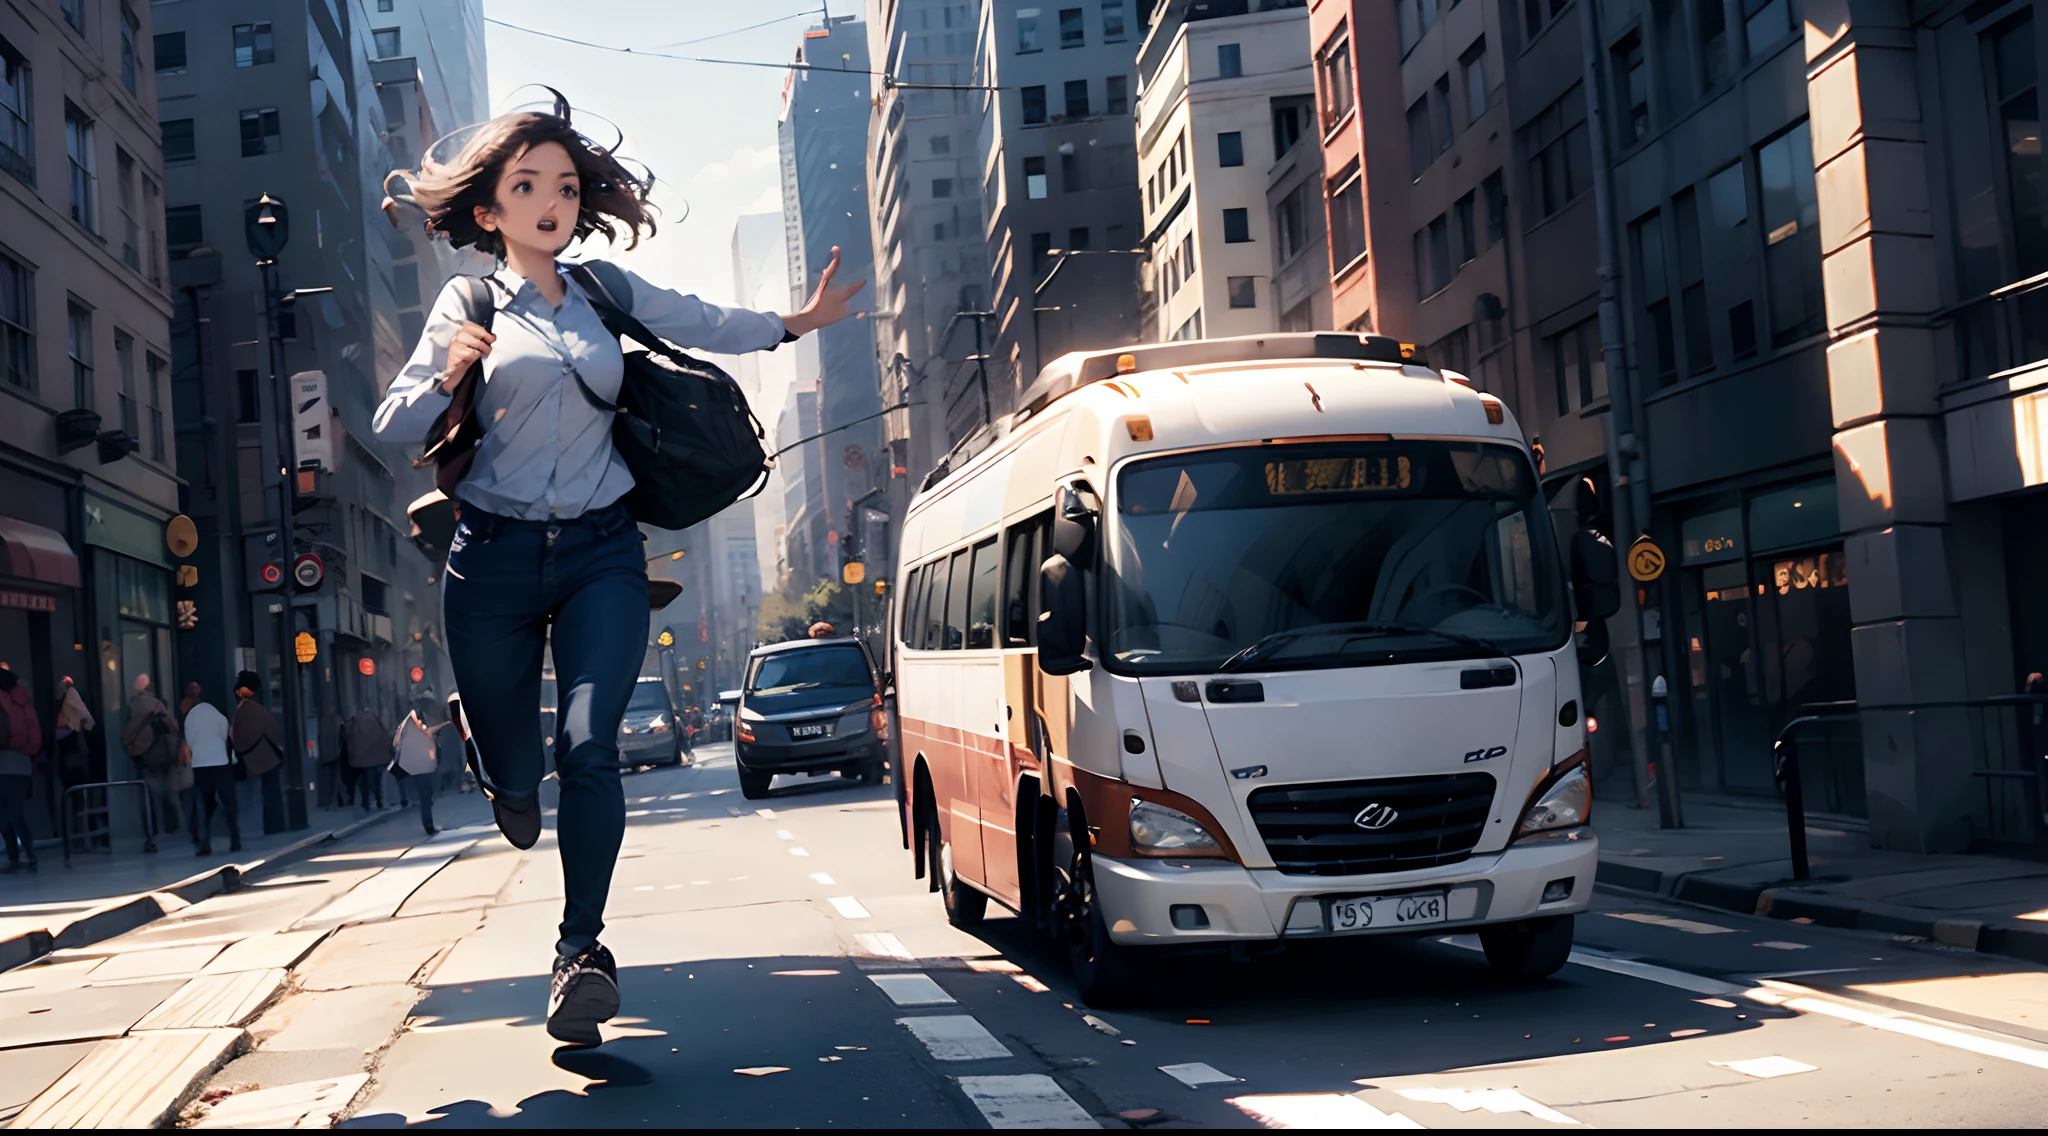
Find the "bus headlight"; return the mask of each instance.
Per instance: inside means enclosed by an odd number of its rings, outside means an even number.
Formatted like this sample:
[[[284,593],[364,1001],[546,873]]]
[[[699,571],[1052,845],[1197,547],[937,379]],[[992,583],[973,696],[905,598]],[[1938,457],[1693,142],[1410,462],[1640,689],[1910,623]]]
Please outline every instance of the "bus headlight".
[[[1182,812],[1157,803],[1134,799],[1129,817],[1129,830],[1133,847],[1141,851],[1164,852],[1213,851],[1219,848],[1218,841],[1201,824]]]
[[[1570,758],[1541,782],[1524,809],[1516,829],[1517,839],[1541,832],[1582,826],[1589,822],[1592,800],[1590,775],[1585,751]]]

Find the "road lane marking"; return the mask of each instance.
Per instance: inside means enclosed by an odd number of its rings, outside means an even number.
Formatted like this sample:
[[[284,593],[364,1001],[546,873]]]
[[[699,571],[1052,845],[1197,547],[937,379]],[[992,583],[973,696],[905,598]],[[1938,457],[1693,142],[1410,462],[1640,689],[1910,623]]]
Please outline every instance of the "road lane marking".
[[[1715,979],[1632,960],[1613,958],[1573,949],[1569,957],[1571,963],[1646,980],[1708,996],[1738,995],[1746,992],[1746,987]]]
[[[903,1018],[897,1019],[898,1024],[906,1028],[924,1044],[935,1059],[944,1061],[981,1060],[1011,1057],[1012,1052],[988,1032],[977,1019],[969,1015],[943,1015]]]
[[[1536,1101],[1513,1089],[1423,1088],[1394,1090],[1402,1097],[1414,1101],[1449,1105],[1463,1114],[1483,1108],[1493,1114],[1523,1113],[1554,1124],[1578,1125],[1578,1121]]]
[[[770,819],[774,819],[776,815],[775,810],[768,808],[756,809],[756,814],[764,818]]]
[[[1766,1079],[1818,1070],[1816,1066],[1781,1056],[1774,1055],[1757,1058],[1728,1061],[1711,1061],[1711,1065],[1726,1068],[1755,1078]]]
[[[997,958],[970,958],[965,960],[967,966],[971,971],[982,972],[1007,973],[1012,974],[1020,972],[1021,968],[1005,959]]]
[[[1101,1125],[1050,1077],[1042,1074],[970,1076],[957,1078],[962,1090],[994,1129],[1034,1129],[1097,1128]]]
[[[914,957],[895,935],[887,932],[877,933],[857,933],[855,938],[858,949],[866,956],[897,959],[907,961],[914,961]]]
[[[834,879],[828,874],[820,872],[810,874],[810,878],[815,882],[819,884],[829,886],[835,883]]]
[[[802,857],[810,857],[808,851],[800,847],[792,847],[788,849],[791,855]]]
[[[1202,1062],[1185,1063],[1158,1067],[1161,1071],[1178,1080],[1191,1089],[1205,1084],[1224,1083],[1236,1083],[1239,1079]]]
[[[1028,990],[1037,993],[1049,992],[1050,988],[1030,975],[1020,973],[1009,975],[1013,980]]]
[[[779,829],[775,831],[779,839],[786,840],[795,840],[794,836],[789,830],[783,829]]]
[[[1731,933],[1736,929],[1697,921],[1663,915],[1627,912],[1603,912],[1607,917],[1677,930],[1692,934],[1702,935]]]
[[[1996,1057],[2041,1069],[2048,1069],[2048,1050],[1974,1035],[1963,1031],[1909,1018],[1891,1016],[1812,997],[1797,997],[1784,1000],[1782,1006],[1803,1013],[1815,1013],[1988,1056]]]
[[[869,979],[887,995],[895,1005],[909,1007],[954,1004],[955,1000],[927,975],[919,972],[869,975]]]
[[[1421,1129],[1421,1125],[1399,1113],[1388,1114],[1354,1095],[1337,1093],[1255,1095],[1228,1099],[1226,1101],[1269,1128],[1344,1129]]]
[[[828,901],[835,909],[841,917],[852,919],[862,919],[871,917],[870,913],[855,897],[832,897]]]
[[[1113,1037],[1120,1035],[1121,1031],[1106,1021],[1093,1015],[1083,1014],[1083,1021],[1097,1031]]]
[[[1808,945],[1799,943],[1783,941],[1763,941],[1752,944],[1757,947],[1787,951],[1791,951],[1808,949]]]

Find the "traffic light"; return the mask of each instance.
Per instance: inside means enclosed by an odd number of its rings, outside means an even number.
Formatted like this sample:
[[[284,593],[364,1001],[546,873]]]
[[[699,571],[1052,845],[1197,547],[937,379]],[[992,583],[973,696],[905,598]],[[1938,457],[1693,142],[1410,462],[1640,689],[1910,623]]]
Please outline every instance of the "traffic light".
[[[281,535],[275,531],[246,533],[244,559],[247,572],[246,589],[253,594],[282,591],[287,578]]]

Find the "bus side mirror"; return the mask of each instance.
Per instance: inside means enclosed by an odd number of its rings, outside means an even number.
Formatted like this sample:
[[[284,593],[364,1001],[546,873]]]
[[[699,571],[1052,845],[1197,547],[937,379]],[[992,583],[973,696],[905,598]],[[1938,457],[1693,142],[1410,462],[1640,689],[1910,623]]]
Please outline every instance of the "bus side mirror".
[[[1587,668],[1596,667],[1607,660],[1610,650],[1610,642],[1606,622],[1599,620],[1587,622],[1584,630],[1574,636],[1577,659],[1580,665]]]
[[[1090,552],[1097,525],[1097,511],[1093,494],[1083,485],[1070,484],[1059,487],[1053,526],[1052,542],[1054,551],[1074,564],[1086,563],[1092,558]]]
[[[1086,595],[1083,574],[1072,565],[1064,555],[1056,554],[1044,562],[1040,570],[1041,611],[1037,624],[1038,663],[1041,670],[1051,675],[1068,675],[1091,669],[1093,663],[1085,657],[1086,635]]]
[[[1619,610],[1621,598],[1619,574],[1619,558],[1614,547],[1605,535],[1590,527],[1582,527],[1573,534],[1571,542],[1571,573],[1573,596],[1578,622],[1594,623],[1611,617]]]

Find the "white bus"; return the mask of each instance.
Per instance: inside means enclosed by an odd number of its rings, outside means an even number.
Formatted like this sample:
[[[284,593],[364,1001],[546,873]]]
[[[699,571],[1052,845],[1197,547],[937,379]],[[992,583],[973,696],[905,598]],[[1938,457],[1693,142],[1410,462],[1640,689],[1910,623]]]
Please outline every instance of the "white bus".
[[[1135,996],[1146,951],[1174,945],[1257,944],[1345,934],[1476,929],[1496,970],[1536,978],[1560,968],[1593,885],[1596,857],[1571,596],[1528,445],[1500,400],[1414,361],[1412,348],[1376,335],[1304,333],[1149,345],[1062,357],[1037,376],[1016,414],[962,443],[927,479],[905,515],[892,639],[905,840],[956,924],[975,923],[992,897],[1066,943],[1084,999],[1099,1005]]]

